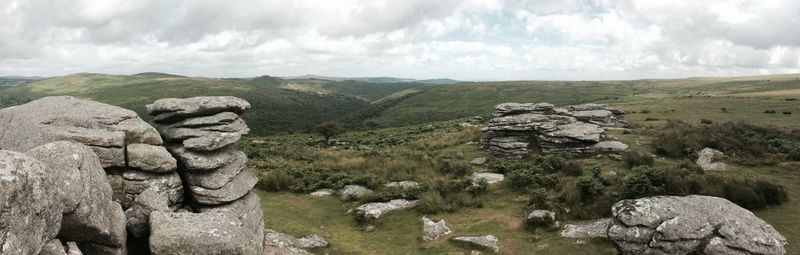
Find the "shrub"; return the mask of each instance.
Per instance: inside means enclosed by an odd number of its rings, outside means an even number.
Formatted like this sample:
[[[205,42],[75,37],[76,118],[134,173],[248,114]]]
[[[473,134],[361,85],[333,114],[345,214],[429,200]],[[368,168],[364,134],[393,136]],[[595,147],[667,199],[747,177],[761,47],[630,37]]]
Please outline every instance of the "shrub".
[[[774,110],[765,110],[764,113],[769,114],[773,114],[777,112]]]
[[[470,164],[466,162],[458,160],[444,160],[440,162],[438,169],[440,173],[445,174],[450,174],[457,177],[461,177],[465,176],[470,173],[471,169],[472,169]]]
[[[656,148],[656,153],[671,157],[686,157],[706,147],[716,148],[731,156],[734,162],[741,164],[753,165],[760,164],[773,164],[785,157],[796,147],[800,147],[800,133],[796,130],[785,130],[780,128],[759,126],[742,122],[729,122],[718,124],[695,126],[679,121],[668,121],[663,128],[653,133],[653,143]]]
[[[654,164],[654,160],[652,156],[648,153],[643,151],[635,150],[628,150],[622,154],[623,160],[627,163],[629,167],[633,167],[642,165],[651,166]]]
[[[605,187],[602,182],[597,179],[590,176],[582,176],[578,181],[576,186],[580,193],[580,199],[582,203],[588,203],[594,201],[594,199],[601,195],[604,191]]]
[[[790,111],[783,111],[782,113],[785,115],[790,115],[793,113]]]
[[[661,119],[656,118],[648,117],[643,120],[645,121],[658,121]]]
[[[561,173],[568,176],[580,176],[584,173],[582,167],[578,164],[574,162],[568,162],[562,166],[560,170]]]
[[[419,204],[418,209],[425,213],[452,212],[464,207],[482,207],[482,201],[479,196],[485,192],[488,185],[484,182],[480,182],[474,186],[470,178],[466,178],[452,179],[448,180],[441,178],[429,182],[427,190],[419,194]]]
[[[664,194],[666,189],[664,173],[661,169],[654,169],[648,166],[638,166],[633,168],[631,174],[626,177],[623,181],[623,187],[622,196],[629,199],[645,197]]]
[[[648,114],[652,112],[651,111],[647,109],[644,109],[640,111],[640,113],[644,114]]]
[[[700,119],[701,124],[713,124],[713,121],[709,119],[702,118],[701,121]]]
[[[281,169],[279,170],[275,170],[268,172],[262,176],[259,180],[257,184],[258,188],[267,191],[274,191],[272,192],[281,191],[285,191],[289,190],[294,183],[294,179],[288,174],[286,170]]]

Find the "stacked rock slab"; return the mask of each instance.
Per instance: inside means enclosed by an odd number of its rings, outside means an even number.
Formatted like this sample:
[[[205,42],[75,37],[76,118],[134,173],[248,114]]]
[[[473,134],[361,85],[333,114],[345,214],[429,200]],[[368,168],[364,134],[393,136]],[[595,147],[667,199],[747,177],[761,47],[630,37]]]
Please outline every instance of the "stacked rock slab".
[[[183,198],[183,190],[180,179],[176,171],[176,161],[162,145],[163,141],[155,129],[138,117],[135,112],[114,106],[68,96],[44,97],[29,103],[0,110],[0,148],[17,151],[25,151],[47,143],[64,140],[78,142],[89,146],[99,157],[101,165],[106,171],[114,193],[114,199],[127,209],[139,193],[151,186],[156,186],[162,194],[168,197],[170,206],[174,208],[179,207]]]
[[[263,244],[263,218],[259,199],[251,190],[257,182],[257,177],[245,168],[247,158],[244,153],[236,150],[233,144],[250,131],[239,115],[249,109],[250,105],[247,101],[233,97],[219,96],[221,97],[198,97],[182,99],[172,98],[160,99],[147,106],[147,112],[154,117],[157,129],[165,140],[169,151],[178,159],[179,165],[178,170],[191,200],[190,204],[196,213],[223,213],[235,216],[239,220],[242,231],[237,238],[244,238],[247,246],[255,248],[242,250],[247,254],[254,249],[260,251]],[[175,217],[163,217],[158,220],[169,224],[174,221],[189,221],[203,216],[184,216],[172,215]],[[151,236],[151,249],[160,250],[159,243],[153,244]],[[160,227],[152,233],[164,230]]]
[[[604,127],[623,127],[627,124],[622,119],[623,112],[603,105],[595,104],[587,104],[558,108],[548,103],[505,103],[495,106],[496,114],[489,122],[488,126],[482,129],[482,145],[496,157],[513,158],[521,158],[528,154],[533,149],[546,153],[567,156],[576,156],[609,152],[615,152],[626,149],[626,145],[616,141],[604,141]]]

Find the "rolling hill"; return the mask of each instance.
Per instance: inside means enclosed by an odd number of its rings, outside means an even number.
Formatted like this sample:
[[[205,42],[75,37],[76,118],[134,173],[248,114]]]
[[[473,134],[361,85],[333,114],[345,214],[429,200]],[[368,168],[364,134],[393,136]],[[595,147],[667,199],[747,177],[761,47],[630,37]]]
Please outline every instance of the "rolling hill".
[[[739,77],[718,77],[652,80],[608,81],[520,81],[498,82],[475,82],[433,86],[415,88],[398,92],[374,103],[367,109],[361,110],[344,118],[344,122],[354,126],[379,127],[394,127],[460,118],[470,116],[492,114],[494,104],[506,102],[548,102],[558,105],[575,104],[592,102],[609,104],[625,109],[643,109],[651,105],[655,108],[668,108],[673,103],[701,105],[709,97],[714,97],[716,102],[731,102],[726,106],[713,105],[709,107],[738,107],[735,102],[742,102],[742,105],[768,105],[777,109],[791,111],[800,111],[800,103],[784,99],[800,97],[800,74]]]
[[[4,107],[24,103],[41,97],[53,95],[68,95],[95,100],[134,110],[147,120],[144,106],[159,98],[172,97],[185,97],[211,95],[231,95],[243,98],[251,102],[254,108],[243,116],[249,122],[253,134],[260,135],[303,131],[319,123],[368,107],[371,101],[410,87],[419,86],[421,84],[373,84],[360,82],[300,81],[289,81],[274,77],[265,76],[241,79],[237,78],[226,79],[183,76],[159,73],[144,73],[132,75],[114,75],[81,73],[37,81],[17,86],[0,88],[0,107]],[[301,87],[310,87],[319,86],[326,93],[290,88],[289,83]]]

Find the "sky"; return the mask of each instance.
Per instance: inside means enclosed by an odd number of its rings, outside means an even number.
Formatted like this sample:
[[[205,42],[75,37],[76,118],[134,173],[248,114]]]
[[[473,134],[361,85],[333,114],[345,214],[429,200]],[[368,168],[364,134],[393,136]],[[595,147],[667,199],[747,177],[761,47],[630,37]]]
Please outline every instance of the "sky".
[[[527,1],[479,0],[153,0],[0,0],[0,75],[55,76],[81,72],[128,74],[152,71],[194,76],[218,77],[291,76],[310,74],[347,77],[386,76],[423,79],[448,78],[463,80],[593,80],[755,75],[800,72],[800,0],[531,0]]]

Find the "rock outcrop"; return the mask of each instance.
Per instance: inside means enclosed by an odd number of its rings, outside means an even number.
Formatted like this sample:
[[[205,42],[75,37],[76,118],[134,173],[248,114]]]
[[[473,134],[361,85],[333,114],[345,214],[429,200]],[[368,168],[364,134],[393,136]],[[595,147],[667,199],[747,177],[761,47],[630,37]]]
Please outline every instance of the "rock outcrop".
[[[589,224],[580,225],[576,224],[567,224],[561,232],[561,236],[567,238],[579,239],[602,238],[607,238],[608,236],[607,232],[609,227],[611,226],[611,221],[608,217],[594,222]]]
[[[51,187],[58,187],[54,177],[49,175],[46,165],[38,160],[18,152],[0,151],[0,254],[38,254],[46,244],[55,238],[60,229],[64,207],[61,203],[61,189]]]
[[[424,234],[423,239],[427,241],[431,241],[439,239],[441,236],[446,235],[452,233],[452,231],[447,225],[443,218],[440,221],[436,222],[427,217],[423,216],[422,218]]]
[[[265,229],[264,248],[262,255],[292,255],[297,254],[301,255],[310,254],[306,249],[310,249],[327,246],[328,242],[322,237],[315,235],[307,235],[300,238],[296,238],[290,235],[282,233],[269,229]]]
[[[391,211],[405,209],[413,207],[417,205],[417,201],[415,200],[411,201],[403,199],[395,199],[388,202],[380,202],[363,204],[356,208],[355,212],[357,217],[365,221],[370,221],[375,220],[379,218],[383,215]]]
[[[361,198],[372,193],[373,193],[373,191],[365,187],[358,185],[348,185],[344,187],[339,191],[340,200],[346,200],[344,201],[360,199]]]
[[[747,210],[725,199],[707,196],[692,195],[684,197],[663,196],[620,201],[613,206],[611,224],[607,232],[608,236],[616,245],[621,254],[759,254],[787,254],[784,247],[787,243],[786,239],[771,226]]]
[[[722,152],[711,148],[705,148],[698,152],[698,158],[695,163],[704,171],[724,171],[727,169],[727,165],[722,162],[717,162],[725,155]]]
[[[460,243],[479,248],[492,251],[496,253],[499,252],[498,239],[495,235],[485,235],[483,236],[466,236],[454,237],[449,240],[454,241],[452,242]]]
[[[0,147],[7,150],[24,151],[52,142],[66,140],[88,145],[98,156],[102,166],[110,176],[114,197],[124,208],[128,208],[138,194],[143,191],[142,182],[158,186],[160,191],[168,195],[171,205],[177,206],[181,203],[183,190],[180,186],[180,180],[175,172],[177,167],[175,160],[162,145],[163,141],[157,130],[145,122],[133,111],[92,101],[79,99],[70,96],[44,97],[23,105],[0,109]]]
[[[196,213],[207,214],[222,213],[236,217],[239,222],[237,233],[240,242],[252,248],[245,254],[260,253],[263,242],[263,218],[259,197],[251,192],[257,181],[257,177],[246,168],[247,156],[234,148],[234,144],[250,130],[239,115],[250,108],[250,103],[238,98],[237,97],[198,97],[183,99],[170,98],[160,99],[146,107],[149,114],[154,116],[156,127],[166,141],[168,151],[177,158],[180,166],[178,170],[188,191],[187,197],[191,198],[190,205]],[[200,220],[204,216],[181,216],[182,221]],[[203,241],[197,238],[191,242]]]
[[[628,148],[623,143],[601,143],[606,139],[603,134],[605,127],[623,127],[627,125],[623,120],[622,116],[624,112],[598,104],[586,104],[557,108],[553,105],[548,103],[529,104],[509,103],[504,103],[495,106],[496,113],[494,118],[489,120],[489,125],[482,129],[482,145],[492,154],[497,157],[512,158],[522,158],[532,150],[565,156],[576,156],[602,153],[617,152]]]
[[[258,246],[252,246],[250,242],[252,238],[242,223],[236,216],[226,213],[168,213],[155,211],[150,214],[151,232],[149,246],[152,255],[169,254],[217,254],[222,255],[261,254],[261,239]]]
[[[89,147],[73,142],[61,141],[43,145],[29,150],[27,154],[39,160],[45,164],[49,177],[56,180],[52,188],[60,191],[60,205],[64,207],[62,220],[60,224],[59,237],[64,240],[77,242],[82,251],[87,254],[127,254],[125,245],[127,236],[125,216],[120,205],[112,199],[113,192],[98,158]]]

